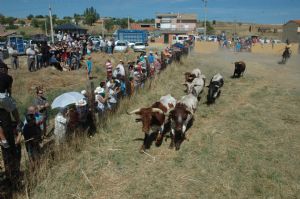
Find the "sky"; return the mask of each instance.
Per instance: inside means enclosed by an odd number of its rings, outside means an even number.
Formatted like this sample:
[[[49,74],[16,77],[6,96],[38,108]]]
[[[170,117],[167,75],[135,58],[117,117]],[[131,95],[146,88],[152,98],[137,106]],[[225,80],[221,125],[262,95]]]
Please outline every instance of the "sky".
[[[30,14],[37,15],[47,15],[49,4],[52,6],[52,12],[60,17],[69,16],[73,16],[74,13],[82,14],[85,8],[93,6],[101,16],[120,17],[130,17],[134,19],[155,18],[155,14],[158,12],[189,13],[193,13],[197,14],[199,20],[204,20],[204,5],[203,0],[0,0],[0,13],[6,16],[19,17],[23,17],[24,18]],[[226,21],[231,21],[274,24],[281,24],[293,19],[300,19],[300,0],[207,0],[207,20]]]

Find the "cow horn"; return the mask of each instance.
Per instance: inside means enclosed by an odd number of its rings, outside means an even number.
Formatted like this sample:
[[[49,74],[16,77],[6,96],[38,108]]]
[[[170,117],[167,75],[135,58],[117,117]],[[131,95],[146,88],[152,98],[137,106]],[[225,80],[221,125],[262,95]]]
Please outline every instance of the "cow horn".
[[[127,112],[127,114],[132,115],[130,114],[134,114],[140,111],[141,109],[140,108],[135,110],[134,110],[130,112]]]
[[[158,108],[152,108],[152,112],[157,112],[163,114],[165,113],[160,109]]]

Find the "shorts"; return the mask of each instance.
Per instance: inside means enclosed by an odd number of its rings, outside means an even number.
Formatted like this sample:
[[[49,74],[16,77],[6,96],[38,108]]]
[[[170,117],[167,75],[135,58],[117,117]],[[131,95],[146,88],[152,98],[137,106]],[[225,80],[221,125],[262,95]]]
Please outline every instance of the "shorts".
[[[8,112],[13,112],[16,108],[17,110],[16,101],[14,99],[7,94],[5,93],[0,93],[0,108],[6,110]]]

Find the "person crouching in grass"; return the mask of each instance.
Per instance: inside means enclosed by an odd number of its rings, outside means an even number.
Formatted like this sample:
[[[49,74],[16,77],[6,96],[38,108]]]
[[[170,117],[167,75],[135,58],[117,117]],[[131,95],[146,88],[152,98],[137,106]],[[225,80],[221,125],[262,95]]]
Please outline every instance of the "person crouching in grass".
[[[87,78],[90,79],[91,79],[92,65],[92,63],[91,56],[88,56],[88,58],[86,62],[87,66]]]

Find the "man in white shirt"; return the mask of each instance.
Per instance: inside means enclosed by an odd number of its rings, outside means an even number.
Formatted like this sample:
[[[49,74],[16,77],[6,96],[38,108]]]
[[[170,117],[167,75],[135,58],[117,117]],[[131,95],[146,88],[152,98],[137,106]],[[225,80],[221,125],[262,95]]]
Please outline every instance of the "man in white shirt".
[[[12,68],[16,69],[19,68],[18,52],[15,47],[16,46],[9,46],[8,48],[8,52],[11,58],[11,62]]]
[[[117,75],[116,77],[122,79],[126,78],[125,77],[125,74],[124,63],[121,59],[119,63],[116,67]]]
[[[63,36],[60,31],[59,31],[57,35],[57,38],[59,42],[61,42],[63,37]]]
[[[29,47],[26,51],[26,55],[28,56],[27,61],[28,66],[28,70],[31,72],[35,70],[35,61],[36,51],[34,50],[34,46],[32,45],[31,44],[30,49]]]

